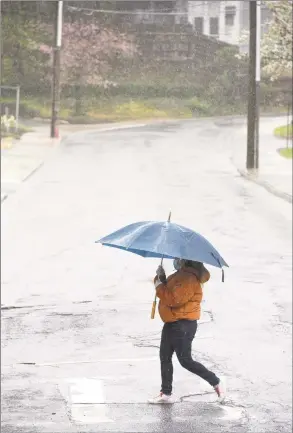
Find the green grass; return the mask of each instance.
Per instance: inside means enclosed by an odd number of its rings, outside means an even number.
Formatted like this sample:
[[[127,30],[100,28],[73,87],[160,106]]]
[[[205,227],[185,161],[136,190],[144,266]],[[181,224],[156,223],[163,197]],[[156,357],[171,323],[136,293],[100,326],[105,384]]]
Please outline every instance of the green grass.
[[[108,123],[112,122],[157,119],[182,119],[230,115],[245,114],[246,107],[238,104],[230,105],[224,103],[220,104],[213,100],[207,100],[207,98],[194,96],[191,91],[190,97],[179,97],[166,95],[161,97],[157,96],[147,97],[142,95],[135,97],[123,95],[97,97],[96,95],[83,95],[83,99],[77,104],[74,96],[63,97],[61,101],[58,119],[66,121],[72,124],[89,124]],[[43,98],[33,97],[30,95],[24,95],[20,102],[20,116],[24,118],[31,118],[50,119],[51,115],[51,100],[49,96]],[[9,105],[10,111],[14,110],[14,99],[2,98],[3,103]]]
[[[293,131],[293,127],[292,122],[291,124],[282,126],[280,126],[274,129],[274,135],[277,137],[283,138],[287,138],[287,136],[290,138],[292,138]]]
[[[34,130],[31,128],[27,127],[23,125],[19,125],[18,130],[15,132],[7,132],[1,131],[1,138],[6,139],[4,140],[13,139],[20,139],[22,135],[28,132],[32,132]]]
[[[4,149],[10,149],[12,146],[13,141],[13,137],[1,137],[1,150]]]
[[[293,155],[292,154],[292,147],[288,147],[290,148],[285,148],[279,149],[279,154],[283,157],[287,158],[288,159],[292,159]]]

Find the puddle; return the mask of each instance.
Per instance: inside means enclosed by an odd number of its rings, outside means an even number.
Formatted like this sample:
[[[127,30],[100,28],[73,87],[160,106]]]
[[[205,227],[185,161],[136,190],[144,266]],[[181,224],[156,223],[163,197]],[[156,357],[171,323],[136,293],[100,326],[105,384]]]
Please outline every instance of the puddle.
[[[78,424],[86,424],[109,423],[114,421],[106,416],[106,406],[101,404],[91,404],[87,405],[79,404],[73,404],[70,409],[70,414],[72,421]]]
[[[228,406],[222,405],[221,407],[221,411],[223,414],[221,417],[222,420],[230,420],[234,421],[235,420],[239,420],[243,418],[245,414],[243,409],[235,407]]]
[[[245,418],[245,410],[242,408],[237,406],[231,399],[227,399],[227,401],[223,404],[218,404],[217,399],[213,393],[208,393],[206,394],[202,394],[189,396],[183,398],[183,402],[193,403],[202,403],[213,404],[217,406],[219,410],[219,418],[224,421],[236,421]]]
[[[201,394],[184,397],[183,396],[183,401],[186,402],[194,402],[214,403],[216,402],[216,397],[214,393],[207,393],[205,394]]]

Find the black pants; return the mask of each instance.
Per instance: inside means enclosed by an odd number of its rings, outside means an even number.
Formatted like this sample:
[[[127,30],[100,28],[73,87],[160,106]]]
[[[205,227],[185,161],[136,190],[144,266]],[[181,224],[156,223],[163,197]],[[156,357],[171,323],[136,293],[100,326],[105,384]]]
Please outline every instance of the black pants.
[[[192,342],[197,330],[197,321],[180,320],[176,322],[164,324],[162,332],[160,350],[161,371],[162,383],[161,392],[168,396],[172,394],[173,371],[172,356],[175,351],[181,365],[189,371],[197,375],[208,382],[212,386],[219,384],[219,378],[200,363],[193,360],[191,354]]]

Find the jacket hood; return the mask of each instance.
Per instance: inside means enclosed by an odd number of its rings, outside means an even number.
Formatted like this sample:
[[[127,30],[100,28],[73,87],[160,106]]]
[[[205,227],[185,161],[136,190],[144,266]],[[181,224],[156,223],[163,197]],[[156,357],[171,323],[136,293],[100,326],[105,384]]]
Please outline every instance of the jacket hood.
[[[208,270],[203,266],[204,270],[204,274],[202,279],[200,281],[199,274],[198,270],[197,270],[192,267],[184,267],[178,272],[187,272],[192,274],[201,282],[199,283],[204,283],[208,281],[210,277],[210,274]]]

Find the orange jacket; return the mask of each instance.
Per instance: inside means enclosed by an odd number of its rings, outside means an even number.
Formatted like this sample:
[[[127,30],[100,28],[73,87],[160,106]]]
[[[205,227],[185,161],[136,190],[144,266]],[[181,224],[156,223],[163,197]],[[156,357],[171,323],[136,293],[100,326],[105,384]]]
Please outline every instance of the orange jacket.
[[[184,319],[189,320],[196,320],[200,319],[201,307],[201,303],[203,295],[201,283],[202,284],[209,280],[210,276],[209,272],[206,270],[204,277],[200,282],[198,278],[196,270],[192,268],[182,268],[182,269],[168,277],[166,285],[163,283],[158,285],[156,290],[157,296],[160,300],[159,305],[159,313],[163,322],[173,322]],[[158,277],[155,277],[155,284],[158,280]]]

